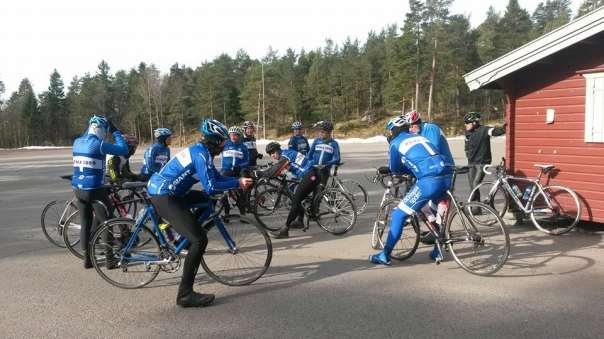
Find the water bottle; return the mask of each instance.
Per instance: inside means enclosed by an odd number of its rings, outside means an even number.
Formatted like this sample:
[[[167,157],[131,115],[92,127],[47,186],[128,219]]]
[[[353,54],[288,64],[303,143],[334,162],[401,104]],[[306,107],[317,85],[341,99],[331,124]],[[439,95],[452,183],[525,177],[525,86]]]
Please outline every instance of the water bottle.
[[[530,196],[532,192],[533,187],[534,186],[530,185],[525,189],[523,196],[522,197],[523,200],[527,200]]]
[[[516,197],[520,198],[522,195],[522,193],[517,185],[513,184],[512,187],[512,189],[514,193],[516,196]]]

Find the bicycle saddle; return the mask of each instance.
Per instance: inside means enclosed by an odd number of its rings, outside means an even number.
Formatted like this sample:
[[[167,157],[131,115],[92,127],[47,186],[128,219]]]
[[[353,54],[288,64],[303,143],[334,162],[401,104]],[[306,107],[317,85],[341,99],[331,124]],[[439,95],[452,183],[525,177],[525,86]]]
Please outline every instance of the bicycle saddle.
[[[546,173],[550,171],[555,168],[555,165],[549,164],[534,164],[534,168],[535,167],[542,169],[543,172]]]
[[[121,186],[122,188],[127,189],[133,189],[145,187],[147,186],[147,183],[145,182],[124,182]]]

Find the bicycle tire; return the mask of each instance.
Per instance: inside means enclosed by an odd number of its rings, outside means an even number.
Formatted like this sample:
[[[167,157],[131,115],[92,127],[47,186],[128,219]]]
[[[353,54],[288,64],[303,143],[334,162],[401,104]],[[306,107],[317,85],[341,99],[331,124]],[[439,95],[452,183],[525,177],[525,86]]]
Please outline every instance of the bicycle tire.
[[[290,210],[291,210],[293,198],[288,192],[284,192],[281,188],[269,188],[256,196],[254,204],[253,213],[256,220],[261,226],[270,231],[277,231],[284,225]]]
[[[77,210],[77,205],[71,200],[54,200],[45,205],[41,214],[41,227],[44,235],[50,243],[58,247],[65,248],[66,246],[63,239],[63,225],[73,210]]]
[[[470,202],[462,205],[460,210],[452,208],[446,225],[445,242],[456,263],[466,271],[473,274],[483,276],[492,275],[503,267],[510,253],[510,240],[503,221],[497,212],[486,204],[478,202]],[[493,259],[494,263],[482,263],[481,258],[486,259]]]
[[[232,286],[240,286],[249,285],[263,276],[270,266],[272,258],[272,242],[263,227],[249,218],[232,214],[220,218],[226,232],[236,245],[236,251],[231,250],[215,221],[210,219],[204,226],[208,239],[208,244],[201,261],[202,267],[211,278],[225,285]],[[226,267],[233,263],[232,267]],[[259,260],[254,260],[255,256]]]
[[[530,216],[532,221],[536,228],[545,233],[552,235],[561,235],[567,233],[573,229],[579,221],[581,214],[581,205],[578,197],[572,189],[564,186],[544,186],[542,191],[537,191],[532,200],[530,206]],[[559,197],[566,192],[570,197]],[[550,203],[554,208],[554,212],[549,207]],[[546,203],[546,198],[549,202],[549,204]],[[559,215],[561,211],[563,215]],[[543,219],[539,218],[543,215]]]
[[[350,195],[338,189],[326,189],[316,196],[313,201],[314,221],[324,230],[329,233],[336,235],[341,235],[350,231],[356,223],[357,218],[356,207],[352,198]],[[328,222],[333,218],[334,223],[338,221],[338,219],[349,220],[343,227],[329,225]]]
[[[468,202],[474,201],[474,197],[478,191],[481,195],[480,202],[484,203],[488,205],[495,210],[496,210],[500,217],[504,217],[508,210],[509,206],[510,198],[504,188],[500,184],[494,194],[490,195],[491,189],[495,182],[482,182],[473,189],[469,195]]]
[[[420,239],[419,222],[417,216],[414,215],[408,219],[412,227],[410,228],[408,222],[404,228],[400,238],[397,242],[391,253],[391,258],[401,261],[409,258],[414,255],[419,245]],[[374,224],[374,228],[372,236],[375,237],[379,247],[374,249],[383,249],[389,229],[390,221],[390,216],[392,212],[400,202],[400,199],[389,199],[383,203],[378,212],[378,218]]]
[[[98,274],[110,284],[123,289],[137,289],[145,286],[154,280],[162,269],[159,263],[150,264],[141,259],[137,261],[126,259],[135,255],[139,255],[144,258],[161,260],[161,247],[155,235],[146,225],[142,225],[136,233],[132,232],[137,224],[134,220],[126,218],[116,218],[106,222],[94,233],[90,245],[91,261]],[[124,252],[124,247],[132,237],[136,237],[137,246],[130,249],[125,257]],[[109,260],[107,257],[107,251],[110,247],[113,254]],[[110,268],[105,264],[113,259],[114,268]],[[130,278],[137,279],[143,277],[140,281],[132,282],[126,281]],[[133,267],[143,267],[140,271],[133,270]],[[106,243],[111,240],[111,244]]]
[[[84,251],[81,247],[80,242],[81,220],[80,214],[78,209],[70,215],[63,226],[63,238],[64,244],[68,251],[76,257],[80,259],[84,259]]]
[[[345,190],[345,192],[350,194],[352,197],[354,202],[357,209],[357,214],[362,214],[365,210],[367,206],[369,201],[367,192],[365,188],[358,182],[354,180],[348,179],[341,180],[342,186]]]

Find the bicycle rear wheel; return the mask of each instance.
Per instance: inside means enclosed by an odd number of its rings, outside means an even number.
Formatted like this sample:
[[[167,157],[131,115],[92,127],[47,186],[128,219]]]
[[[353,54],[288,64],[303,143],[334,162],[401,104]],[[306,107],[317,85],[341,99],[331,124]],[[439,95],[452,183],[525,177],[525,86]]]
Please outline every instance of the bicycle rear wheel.
[[[135,233],[135,220],[119,218],[108,221],[93,235],[90,246],[91,260],[96,271],[104,280],[117,287],[128,289],[140,288],[148,284],[156,278],[160,271],[162,262],[171,260],[169,255],[163,255],[157,238],[149,228],[143,225]],[[133,237],[132,245],[129,249],[125,247]]]
[[[396,243],[391,254],[392,259],[403,260],[410,258],[416,251],[418,247],[420,239],[419,224],[418,220],[416,216],[413,216],[407,219],[407,220],[400,238]],[[378,218],[374,224],[374,227],[372,236],[377,244],[376,249],[383,249],[383,248],[388,236],[392,212],[400,202],[400,199],[391,199],[384,203],[378,212]]]
[[[568,188],[563,186],[547,186],[543,188],[543,192],[539,191],[536,193],[531,203],[531,208],[530,217],[537,229],[551,235],[560,235],[569,232],[579,221],[581,213],[581,206],[578,198],[575,192]]]
[[[73,255],[80,259],[84,259],[84,251],[80,243],[81,221],[80,212],[81,211],[77,210],[72,213],[68,217],[63,226],[63,241],[65,246],[69,251]]]
[[[77,207],[72,200],[55,200],[48,203],[44,208],[41,215],[41,227],[45,236],[53,245],[64,248],[66,247],[63,238],[63,226],[72,213],[77,210]]]
[[[256,196],[253,212],[255,218],[261,226],[270,231],[278,231],[285,223],[292,207],[292,197],[279,188],[269,188]]]
[[[492,208],[485,204],[477,202],[471,202],[463,205],[460,210],[453,208],[446,226],[445,241],[455,261],[467,272],[478,275],[490,275],[496,272],[505,264],[510,252],[510,240],[501,217]]]
[[[340,235],[348,232],[354,227],[357,217],[356,207],[352,199],[349,194],[345,193],[338,189],[326,189],[314,199],[314,219],[323,230],[335,235]]]
[[[207,232],[208,244],[200,264],[210,277],[223,284],[231,286],[238,286],[249,285],[261,277],[269,268],[272,258],[272,243],[265,230],[251,219],[237,215],[231,215],[211,221],[204,226]]]
[[[500,217],[504,217],[509,207],[509,202],[510,200],[507,194],[501,185],[497,189],[495,192],[491,192],[495,184],[494,182],[483,182],[474,188],[470,194],[468,202],[473,201],[479,201],[486,204],[492,208],[498,213]]]
[[[357,209],[357,214],[363,213],[368,203],[368,195],[364,187],[358,182],[354,180],[347,179],[343,179],[341,182],[342,187],[345,192],[350,194]]]

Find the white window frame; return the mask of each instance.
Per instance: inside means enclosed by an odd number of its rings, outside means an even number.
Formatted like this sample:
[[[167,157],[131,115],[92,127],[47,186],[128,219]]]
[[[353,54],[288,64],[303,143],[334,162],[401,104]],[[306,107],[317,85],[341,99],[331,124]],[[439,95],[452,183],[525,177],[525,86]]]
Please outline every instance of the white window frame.
[[[604,72],[597,73],[584,74],[586,81],[585,121],[585,142],[604,142]]]

